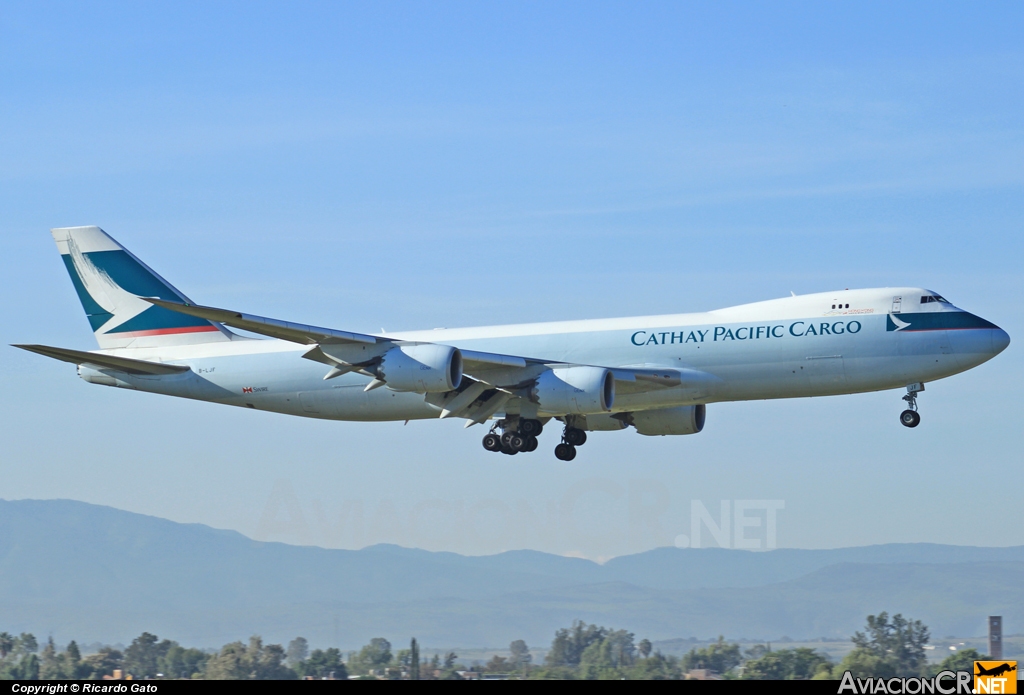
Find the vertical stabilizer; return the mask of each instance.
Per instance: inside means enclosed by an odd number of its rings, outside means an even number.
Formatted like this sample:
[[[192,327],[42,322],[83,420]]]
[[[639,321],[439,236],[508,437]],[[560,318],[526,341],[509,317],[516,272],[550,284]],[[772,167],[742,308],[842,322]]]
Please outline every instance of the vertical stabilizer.
[[[153,347],[231,340],[232,334],[220,324],[167,310],[144,301],[141,297],[156,297],[170,301],[191,303],[186,297],[97,226],[54,228],[52,234],[86,313],[100,348]]]

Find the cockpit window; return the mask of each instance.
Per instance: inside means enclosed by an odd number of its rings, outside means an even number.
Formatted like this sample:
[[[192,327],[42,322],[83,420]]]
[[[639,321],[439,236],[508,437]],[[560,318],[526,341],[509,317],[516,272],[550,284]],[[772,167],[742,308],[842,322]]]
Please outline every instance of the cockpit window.
[[[936,302],[947,304],[950,304],[950,302],[941,296],[937,295],[923,295],[921,298],[921,304]]]

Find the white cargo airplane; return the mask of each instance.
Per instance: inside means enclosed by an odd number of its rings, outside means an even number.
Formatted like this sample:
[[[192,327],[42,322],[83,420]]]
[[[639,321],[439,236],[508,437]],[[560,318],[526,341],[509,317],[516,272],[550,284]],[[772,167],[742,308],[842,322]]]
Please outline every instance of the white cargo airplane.
[[[916,399],[926,382],[951,376],[986,362],[1006,348],[1010,337],[993,323],[957,308],[935,292],[918,288],[848,290],[784,298],[702,313],[448,329],[373,335],[298,324],[194,304],[96,226],[52,229],[52,233],[101,349],[88,352],[37,345],[16,346],[77,365],[79,375],[88,382],[314,418],[363,421],[463,418],[467,426],[495,420],[482,444],[489,451],[511,454],[536,450],[542,427],[554,418],[565,425],[554,455],[572,461],[589,432],[632,428],[643,435],[684,435],[702,431],[706,404],[713,402],[820,396],[906,388],[900,422],[909,428],[919,425]],[[269,341],[240,336],[227,327],[267,336]]]

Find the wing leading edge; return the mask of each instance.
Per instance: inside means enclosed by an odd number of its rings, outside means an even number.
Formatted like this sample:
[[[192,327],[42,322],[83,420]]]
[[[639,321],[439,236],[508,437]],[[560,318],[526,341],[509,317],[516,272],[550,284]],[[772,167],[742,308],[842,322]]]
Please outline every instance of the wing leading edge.
[[[441,409],[441,418],[462,417],[470,421],[467,425],[485,421],[504,407],[509,400],[517,397],[529,399],[530,390],[545,372],[580,367],[607,369],[623,394],[639,394],[708,381],[713,376],[696,370],[660,367],[655,365],[635,365],[609,368],[471,350],[455,349],[461,357],[465,379],[458,387],[443,393],[426,393],[427,401]],[[221,323],[230,327],[309,346],[303,357],[330,367],[323,379],[330,379],[353,371],[372,378],[367,390],[388,384],[381,378],[377,367],[388,352],[399,346],[431,345],[435,343],[411,343],[390,338],[294,323],[217,308],[175,302],[146,296],[146,301],[172,311]]]

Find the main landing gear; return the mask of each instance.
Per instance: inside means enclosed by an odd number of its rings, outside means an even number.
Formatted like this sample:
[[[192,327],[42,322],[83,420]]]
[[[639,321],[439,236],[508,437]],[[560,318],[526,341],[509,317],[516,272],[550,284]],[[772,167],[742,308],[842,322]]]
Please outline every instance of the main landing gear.
[[[540,420],[520,418],[508,418],[496,422],[488,434],[484,436],[482,443],[487,451],[512,455],[522,452],[532,452],[538,448],[538,437],[544,429]],[[564,428],[560,444],[555,447],[555,455],[559,460],[570,461],[576,457],[576,448],[583,445],[587,440],[587,431],[568,424]]]
[[[492,429],[483,439],[483,445],[486,450],[493,452],[499,452],[509,455],[514,455],[520,452],[530,452],[536,450],[539,444],[537,438],[544,428],[540,420],[528,419],[519,419],[517,427],[513,428],[509,422],[503,420],[496,423]],[[501,434],[497,433],[500,428]]]
[[[913,428],[920,424],[921,418],[917,410],[917,394],[925,390],[924,383],[917,383],[906,386],[908,392],[902,399],[907,402],[908,408],[901,413],[900,418],[900,422],[906,427]]]
[[[559,460],[570,461],[576,457],[576,447],[581,446],[586,442],[587,438],[586,431],[578,428],[566,425],[563,434],[561,443],[555,447],[555,455]]]

